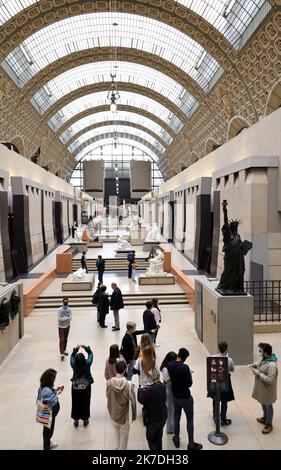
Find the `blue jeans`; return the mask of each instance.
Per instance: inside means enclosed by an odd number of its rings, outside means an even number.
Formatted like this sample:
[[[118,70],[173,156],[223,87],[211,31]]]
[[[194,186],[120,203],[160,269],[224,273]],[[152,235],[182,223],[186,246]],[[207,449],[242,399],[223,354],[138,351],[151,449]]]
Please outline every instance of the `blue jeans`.
[[[128,368],[126,373],[127,379],[127,380],[131,381],[133,374],[132,372],[133,370],[134,365],[136,361],[135,360],[131,360]]]
[[[190,443],[194,442],[194,433],[193,410],[193,399],[191,396],[188,398],[174,398],[174,433],[176,438],[179,438],[180,432],[180,421],[182,408],[184,411],[186,416],[187,422],[187,430],[189,442]]]
[[[268,405],[263,405],[262,403],[263,415],[265,419],[265,425],[270,426],[272,426],[273,414],[273,406],[272,404]]]
[[[174,429],[174,422],[173,424],[174,416],[174,401],[172,392],[171,385],[166,384],[166,403],[168,415],[167,417],[166,428],[166,432],[171,433],[173,433]]]

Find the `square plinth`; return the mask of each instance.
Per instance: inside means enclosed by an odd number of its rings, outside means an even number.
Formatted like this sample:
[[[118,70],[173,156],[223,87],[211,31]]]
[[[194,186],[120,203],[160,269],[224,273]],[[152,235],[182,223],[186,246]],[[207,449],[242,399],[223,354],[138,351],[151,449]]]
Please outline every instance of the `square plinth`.
[[[115,252],[115,256],[121,258],[126,258],[129,252],[130,253],[135,250],[131,249],[133,248],[121,248],[123,249],[118,249],[114,250]]]
[[[103,247],[103,243],[99,241],[90,241],[87,243],[87,247],[90,248],[101,248]]]
[[[165,276],[150,276],[140,275],[139,278],[139,285],[168,285],[175,284],[175,278],[172,274],[168,274]]]
[[[82,280],[74,279],[73,278],[73,274],[70,274],[62,284],[62,291],[91,291],[93,288],[95,281],[95,275],[93,274],[86,274],[83,278]]]

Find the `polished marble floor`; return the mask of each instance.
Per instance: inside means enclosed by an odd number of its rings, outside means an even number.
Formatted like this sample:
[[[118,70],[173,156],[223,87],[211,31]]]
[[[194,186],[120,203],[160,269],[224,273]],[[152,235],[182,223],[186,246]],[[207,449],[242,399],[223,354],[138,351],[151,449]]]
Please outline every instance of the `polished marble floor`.
[[[73,318],[69,339],[68,352],[77,344],[84,343],[90,345],[94,352],[94,361],[92,370],[95,382],[92,388],[91,414],[90,425],[85,430],[82,426],[75,430],[70,416],[71,408],[71,390],[70,386],[71,370],[68,359],[61,363],[58,348],[57,316],[54,310],[34,311],[25,321],[25,335],[0,367],[0,449],[42,449],[42,428],[34,419],[36,394],[40,376],[45,369],[53,366],[58,372],[56,385],[64,385],[65,389],[60,399],[61,409],[57,418],[54,439],[58,444],[58,449],[114,449],[113,430],[106,407],[104,366],[110,344],[121,343],[127,320],[133,320],[142,328],[142,307],[128,307],[121,311],[121,331],[112,333],[113,318],[110,313],[105,320],[109,327],[103,330],[98,327],[95,308],[73,308]],[[169,350],[177,351],[181,347],[187,347],[191,353],[188,362],[193,373],[193,381],[192,392],[195,404],[195,440],[203,444],[204,449],[220,450],[225,449],[281,449],[281,408],[279,400],[274,406],[274,430],[270,435],[261,434],[261,425],[255,420],[261,413],[259,404],[251,398],[254,378],[247,366],[237,366],[232,378],[236,401],[229,404],[229,415],[232,419],[232,425],[224,429],[229,438],[228,444],[222,447],[217,447],[208,442],[207,434],[214,429],[211,412],[211,400],[206,397],[206,360],[207,352],[196,336],[194,328],[194,313],[188,305],[165,306],[161,308],[163,320],[159,334],[160,347],[156,349],[158,366]],[[123,291],[142,290],[152,297],[168,289],[164,286],[157,286],[157,290],[151,286],[133,286],[126,277],[108,273],[105,277],[105,282],[109,284],[115,278]],[[138,404],[138,419],[131,426],[128,449],[148,449],[141,417],[141,408]],[[261,341],[272,343],[275,354],[281,358],[281,334],[255,335],[255,347]],[[35,272],[43,272],[54,263],[55,251],[40,265],[36,267]],[[185,418],[181,419],[181,450],[187,447],[187,436]],[[192,269],[188,263],[179,253],[175,252],[175,262],[183,269]],[[163,449],[174,449],[172,437],[164,432]],[[51,292],[59,291],[60,285],[53,283]],[[180,287],[176,285],[171,287],[180,292]],[[281,380],[279,375],[278,386],[280,391]],[[133,379],[137,386],[137,377]]]

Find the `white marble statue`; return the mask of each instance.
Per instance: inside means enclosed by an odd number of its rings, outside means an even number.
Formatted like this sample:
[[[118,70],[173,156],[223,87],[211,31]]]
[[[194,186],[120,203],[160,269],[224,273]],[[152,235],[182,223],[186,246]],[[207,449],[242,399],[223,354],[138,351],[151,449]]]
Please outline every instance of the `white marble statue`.
[[[120,235],[119,234],[117,242],[118,244],[117,248],[118,250],[125,249],[130,249],[132,248],[129,242]]]
[[[125,200],[123,200],[122,213],[122,218],[126,218],[127,216],[127,211],[126,207]]]
[[[85,278],[86,273],[86,269],[84,269],[80,267],[78,270],[73,273],[73,279],[76,280],[83,280],[84,276]]]
[[[156,250],[156,255],[154,258],[150,258],[149,261],[149,266],[145,274],[145,276],[166,276],[167,274],[163,269],[164,258],[164,254],[159,250]]]
[[[81,225],[75,229],[75,232],[74,237],[75,241],[80,242],[82,241],[83,232],[84,230],[82,225]]]
[[[129,227],[130,230],[138,230],[139,226],[139,217],[137,215],[133,215],[135,216],[132,216],[131,221]]]
[[[148,242],[156,242],[161,240],[161,236],[160,233],[158,229],[157,223],[153,223],[150,230],[149,231],[147,237],[145,241]]]

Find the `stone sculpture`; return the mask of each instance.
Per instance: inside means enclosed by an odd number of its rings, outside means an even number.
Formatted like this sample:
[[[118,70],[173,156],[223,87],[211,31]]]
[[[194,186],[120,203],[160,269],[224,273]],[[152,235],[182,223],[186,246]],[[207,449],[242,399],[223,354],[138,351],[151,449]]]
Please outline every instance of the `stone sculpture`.
[[[76,280],[83,280],[86,274],[86,269],[83,269],[81,266],[78,270],[73,273],[73,279]]]
[[[149,264],[149,266],[145,274],[145,276],[166,276],[167,274],[163,269],[164,259],[164,255],[159,249],[157,250],[156,251],[156,256],[148,260]]]
[[[82,226],[80,226],[75,229],[75,235],[74,237],[75,241],[80,242],[82,241],[83,231],[84,231]]]
[[[151,228],[149,231],[146,239],[145,242],[158,242],[161,240],[161,236],[159,231],[158,228],[157,223],[153,223]]]
[[[238,230],[239,220],[228,220],[227,209],[227,200],[223,200],[222,204],[224,216],[224,224],[222,228],[223,240],[224,244],[223,248],[224,256],[224,269],[219,283],[216,289],[221,295],[246,295],[244,288],[244,280],[245,264],[244,257],[252,247],[252,243],[246,240],[242,243]]]
[[[117,239],[118,245],[117,249],[119,250],[122,249],[131,249],[131,246],[129,242],[120,235],[119,237],[118,235],[118,241]]]

